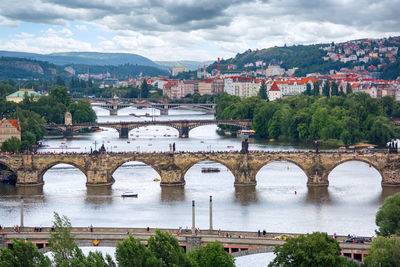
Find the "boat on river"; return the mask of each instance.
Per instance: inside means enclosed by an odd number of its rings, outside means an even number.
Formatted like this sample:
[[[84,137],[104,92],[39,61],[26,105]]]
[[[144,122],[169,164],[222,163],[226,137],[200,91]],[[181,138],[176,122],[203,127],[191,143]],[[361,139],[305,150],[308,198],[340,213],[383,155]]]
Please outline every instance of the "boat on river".
[[[256,137],[256,132],[253,130],[240,130],[237,132],[237,136],[240,137],[248,138],[252,138]]]
[[[138,194],[137,193],[129,192],[125,192],[120,196],[123,197],[132,197],[137,198],[138,196]]]
[[[220,169],[216,167],[203,167],[201,170],[201,172],[205,173],[214,172],[220,172]]]

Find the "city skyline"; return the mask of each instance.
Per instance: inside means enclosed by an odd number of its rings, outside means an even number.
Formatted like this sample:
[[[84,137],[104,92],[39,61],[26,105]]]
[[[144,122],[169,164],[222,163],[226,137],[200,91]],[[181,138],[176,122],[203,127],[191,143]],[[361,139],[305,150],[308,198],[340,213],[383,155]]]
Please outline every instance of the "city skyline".
[[[155,0],[133,1],[104,1],[94,0],[82,2],[74,0],[60,1],[33,0],[28,3],[19,0],[13,1],[5,0],[0,3],[0,50],[42,53],[77,51],[114,52],[135,53],[155,60],[214,60],[218,57],[229,58],[248,49],[259,49],[284,45],[338,42],[363,38],[379,38],[400,35],[400,19],[398,15],[400,7],[400,1],[396,0],[378,1],[365,0],[354,3],[350,1],[295,1],[291,0],[251,1],[193,1],[159,1]]]

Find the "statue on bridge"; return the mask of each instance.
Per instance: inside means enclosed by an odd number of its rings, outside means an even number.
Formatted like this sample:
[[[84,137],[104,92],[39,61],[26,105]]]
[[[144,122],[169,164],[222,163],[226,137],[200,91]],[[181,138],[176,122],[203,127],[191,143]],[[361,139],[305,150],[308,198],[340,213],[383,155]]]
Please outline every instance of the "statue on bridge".
[[[389,144],[389,153],[398,153],[398,142],[395,142],[393,139]]]
[[[244,154],[248,153],[248,148],[249,142],[248,144],[248,139],[244,139],[246,140],[242,141],[242,148],[240,152],[240,153]]]

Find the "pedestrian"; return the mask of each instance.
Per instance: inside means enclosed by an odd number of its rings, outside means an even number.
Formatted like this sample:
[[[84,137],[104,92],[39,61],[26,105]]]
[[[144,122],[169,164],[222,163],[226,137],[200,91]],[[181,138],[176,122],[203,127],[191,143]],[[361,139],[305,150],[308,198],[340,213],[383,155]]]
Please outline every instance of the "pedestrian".
[[[261,231],[259,230],[258,230],[258,237],[262,236],[261,235]]]
[[[333,234],[334,239],[338,238],[337,237],[336,233]]]
[[[150,228],[148,226],[146,230],[147,230],[148,233],[150,230]]]
[[[266,230],[264,228],[263,232],[263,236],[267,235],[266,234]]]
[[[175,147],[176,149],[175,143],[174,141],[173,146],[173,152],[175,152]]]
[[[93,225],[91,223],[90,228],[90,232],[93,232]]]

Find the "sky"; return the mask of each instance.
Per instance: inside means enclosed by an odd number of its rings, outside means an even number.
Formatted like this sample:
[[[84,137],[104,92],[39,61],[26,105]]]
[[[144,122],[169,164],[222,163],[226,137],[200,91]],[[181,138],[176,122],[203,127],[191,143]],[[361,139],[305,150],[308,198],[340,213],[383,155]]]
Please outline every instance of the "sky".
[[[232,57],[249,49],[261,49],[274,46],[338,42],[363,38],[379,38],[400,35],[400,0],[230,0],[51,0],[0,0],[0,50],[42,53],[42,54],[74,51],[121,52],[138,54],[156,61],[194,60],[201,61]]]

